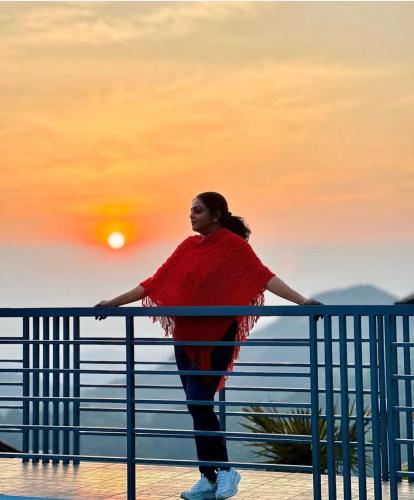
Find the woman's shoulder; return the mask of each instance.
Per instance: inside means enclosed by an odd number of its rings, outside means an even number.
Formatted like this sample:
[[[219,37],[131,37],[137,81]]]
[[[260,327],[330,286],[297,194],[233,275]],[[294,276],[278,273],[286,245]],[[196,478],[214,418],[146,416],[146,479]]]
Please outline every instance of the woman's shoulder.
[[[198,241],[198,237],[195,235],[191,235],[186,238],[179,244],[179,248],[186,248],[191,246]]]
[[[250,246],[250,244],[241,236],[230,230],[226,228],[222,228],[222,234],[225,239],[241,247]]]

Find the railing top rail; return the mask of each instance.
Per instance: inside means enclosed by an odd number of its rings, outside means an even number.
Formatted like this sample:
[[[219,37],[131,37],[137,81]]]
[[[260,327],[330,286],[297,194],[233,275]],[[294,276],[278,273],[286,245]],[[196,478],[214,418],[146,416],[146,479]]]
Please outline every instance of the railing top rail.
[[[277,306],[193,306],[133,307],[66,307],[12,308],[0,308],[0,317],[52,317],[71,316],[94,317],[98,314],[108,316],[134,316],[138,317],[161,316],[233,316],[241,315],[252,316],[301,316],[328,315],[332,316],[347,315],[359,315],[363,316],[374,315],[414,315],[414,304],[397,304],[393,305],[309,305],[299,306],[295,305]]]

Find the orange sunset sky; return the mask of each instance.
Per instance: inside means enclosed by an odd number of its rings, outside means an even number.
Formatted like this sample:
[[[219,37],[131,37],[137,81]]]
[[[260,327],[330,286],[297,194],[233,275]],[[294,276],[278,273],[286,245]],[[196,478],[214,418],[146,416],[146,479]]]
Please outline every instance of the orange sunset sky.
[[[406,266],[412,265],[414,196],[414,2],[196,2],[0,3],[0,247],[6,267],[33,266],[32,252],[67,246],[96,259],[136,259],[137,266],[142,252],[156,249],[156,258],[146,257],[147,268],[135,278],[146,278],[177,243],[192,232],[188,217],[192,198],[199,192],[210,190],[223,192],[233,213],[245,217],[252,230],[252,244],[276,273],[284,265],[287,275],[299,268],[289,256],[270,258],[278,248],[337,249],[343,259],[348,258],[344,249],[352,248],[352,260],[367,249],[381,260],[364,259],[373,265],[372,276],[384,271],[390,258],[405,281],[393,280],[394,291],[402,294],[411,292]],[[123,250],[110,250],[104,241],[111,230],[123,231],[127,240]],[[113,295],[136,281],[118,283]],[[386,287],[388,276],[383,274],[379,284]],[[299,271],[295,278],[300,286]]]

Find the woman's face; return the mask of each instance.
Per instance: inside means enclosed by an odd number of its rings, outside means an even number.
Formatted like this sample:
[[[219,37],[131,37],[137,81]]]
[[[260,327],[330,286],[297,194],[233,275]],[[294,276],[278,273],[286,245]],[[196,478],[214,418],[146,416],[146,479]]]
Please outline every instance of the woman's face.
[[[190,214],[190,219],[193,231],[195,231],[205,235],[217,229],[221,225],[218,221],[218,216],[213,216],[208,209],[200,199],[195,198],[192,203]]]

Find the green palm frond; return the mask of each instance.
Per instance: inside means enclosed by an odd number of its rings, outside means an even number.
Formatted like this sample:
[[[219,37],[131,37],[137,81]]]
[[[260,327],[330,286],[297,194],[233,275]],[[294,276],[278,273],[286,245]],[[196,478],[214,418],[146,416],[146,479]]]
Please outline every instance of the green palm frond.
[[[276,416],[279,412],[276,407],[263,408],[259,406],[254,406],[243,409],[247,423],[240,424],[253,433],[261,433],[311,436],[311,420],[308,416],[301,419],[300,415],[310,415],[310,411],[306,409],[291,410],[292,417],[282,417],[261,415],[265,413],[274,413]],[[250,443],[246,445],[251,447],[255,455],[264,459],[265,463],[297,465],[312,465],[312,454],[311,443],[298,443],[279,441],[269,441],[271,442]],[[353,473],[357,473],[358,469],[357,447],[349,446],[349,452],[350,468]],[[334,459],[336,472],[341,472],[343,467],[341,446],[336,445],[334,449]],[[320,470],[324,473],[327,469],[327,444],[320,444]],[[327,419],[319,418],[318,426],[319,430],[319,436],[322,441],[327,439]],[[356,421],[351,421],[348,428],[349,442],[357,442],[357,434]],[[334,423],[334,441],[342,441],[341,426]],[[365,418],[371,414],[369,408],[364,408],[364,431],[366,434],[369,421]],[[371,458],[366,456],[366,466],[373,464]],[[353,402],[349,410],[349,415],[353,414],[355,405]],[[334,404],[334,414],[338,413]],[[319,409],[319,416],[323,411]]]

